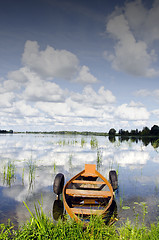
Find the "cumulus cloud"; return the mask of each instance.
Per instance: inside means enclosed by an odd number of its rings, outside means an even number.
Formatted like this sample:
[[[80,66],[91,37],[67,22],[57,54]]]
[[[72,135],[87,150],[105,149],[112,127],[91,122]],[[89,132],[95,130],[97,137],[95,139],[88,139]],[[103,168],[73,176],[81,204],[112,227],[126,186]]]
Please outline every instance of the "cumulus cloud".
[[[59,83],[57,85],[58,78],[62,78],[64,74],[66,76],[62,79],[70,80],[70,84],[76,82],[93,84],[99,81],[91,73],[89,68],[84,65],[80,67],[77,57],[73,54],[65,50],[56,50],[51,47],[47,47],[44,51],[40,50],[37,42],[26,41],[23,57],[23,62],[24,66],[17,70],[8,73],[8,79],[0,78],[0,108],[3,108],[3,114],[0,112],[1,120],[1,125],[8,129],[8,126],[13,126],[9,129],[15,129],[14,126],[23,130],[58,130],[66,129],[75,130],[83,128],[87,130],[103,130],[107,131],[113,125],[119,128],[123,126],[129,126],[129,120],[134,121],[136,125],[145,121],[149,118],[149,114],[144,106],[139,103],[132,102],[129,104],[124,104],[115,108],[116,98],[111,91],[101,86],[97,89],[93,89],[92,85],[87,85],[80,91],[73,91],[62,88]],[[152,93],[157,96],[159,95],[157,89]],[[56,83],[54,80],[56,77]],[[52,64],[54,65],[52,69]]]
[[[37,102],[35,106],[36,106],[36,108],[45,113],[45,117],[47,113],[47,116],[50,116],[54,118],[61,116],[69,116],[73,115],[71,113],[70,107],[67,103],[67,102],[58,103],[52,102],[48,102],[47,104],[44,102]]]
[[[27,72],[30,70],[26,67],[25,67],[18,69],[19,70],[9,72],[8,75],[8,79],[13,80],[16,82],[18,82],[18,84],[22,83],[27,82],[28,78],[27,77]]]
[[[107,60],[111,62],[113,68],[118,71],[123,71],[129,74],[137,76],[152,77],[159,76],[159,70],[152,67],[153,62],[157,60],[157,55],[154,49],[149,47],[148,43],[146,40],[146,36],[143,35],[149,28],[149,34],[151,31],[152,23],[150,22],[155,22],[153,19],[154,17],[152,13],[154,13],[156,17],[155,20],[158,20],[155,24],[155,28],[159,33],[159,27],[157,23],[159,19],[159,15],[157,16],[155,7],[153,7],[149,10],[145,9],[145,8],[141,1],[135,0],[137,1],[126,3],[125,7],[119,11],[117,8],[109,18],[106,25],[106,30],[110,35],[112,37],[116,39],[116,42],[114,48],[114,53],[106,51],[104,52],[104,56]],[[159,38],[156,33],[152,33],[153,37],[153,41]],[[141,34],[142,30],[143,32],[142,36]]]
[[[71,97],[73,101],[78,102],[84,102],[84,104],[95,106],[104,105],[114,103],[116,99],[115,97],[110,90],[105,90],[103,86],[99,88],[98,92],[96,93],[90,85],[87,85],[83,90],[82,94],[78,93],[72,93]]]
[[[7,92],[9,93],[4,93],[0,94],[0,108],[6,108],[11,107],[15,96],[14,93]]]
[[[110,105],[115,102],[115,98],[112,93],[108,90],[104,90],[104,86],[100,88],[97,93],[93,90],[91,86],[86,86],[81,94],[73,92],[69,94],[68,95],[65,100],[65,102],[61,103],[47,102],[47,105],[43,102],[37,102],[36,104],[36,108],[48,115],[59,121],[59,117],[63,117],[63,122],[67,121],[68,116],[70,118],[70,122],[72,121],[77,124],[77,121],[79,125],[79,122],[83,122],[82,118],[96,118],[99,126],[100,122],[104,122],[106,118],[107,120],[112,119],[111,112],[112,114],[114,108]],[[91,123],[90,119],[89,121],[88,119],[87,124]]]
[[[22,70],[15,71],[8,74],[9,79],[14,79],[17,81],[24,81],[26,80],[25,75],[25,70],[26,68],[30,69],[30,71],[34,72],[43,78],[50,80],[56,78],[63,79],[75,82],[90,84],[98,82],[97,78],[90,73],[90,69],[86,66],[85,65],[81,66],[79,65],[79,61],[76,55],[66,50],[61,50],[55,49],[51,46],[47,46],[45,50],[40,50],[40,47],[36,41],[31,41],[27,40],[25,44],[23,56],[22,57],[22,61],[25,67],[20,69]]]
[[[37,42],[35,41],[26,41],[26,42],[22,59],[24,65],[27,66],[32,70],[47,78],[55,78],[55,77],[67,79],[71,79],[74,77],[78,70],[79,66],[79,62],[77,57],[72,53],[66,50],[56,50],[52,47],[51,46],[47,46],[45,50],[41,51],[39,50],[39,46]]]
[[[24,96],[26,100],[33,101],[55,102],[63,102],[67,94],[67,90],[64,90],[59,87],[56,83],[47,81],[48,82],[41,80],[39,77],[38,81],[30,81],[29,83],[26,87],[24,92]]]
[[[33,107],[25,102],[24,100],[20,100],[22,101],[18,101],[14,103],[14,107],[16,110],[17,111],[18,111],[20,115],[25,116],[35,117],[34,116],[38,117],[40,113],[35,107]]]
[[[150,115],[146,108],[145,107],[137,106],[139,107],[135,106],[134,106],[130,104],[123,104],[118,107],[117,108],[115,114],[115,116],[121,119],[126,120],[136,121],[141,120],[148,120]]]
[[[93,76],[90,72],[90,71],[88,67],[84,65],[85,66],[82,66],[79,72],[78,77],[74,80],[77,82],[90,84],[92,83],[96,83],[98,81],[97,78]]]

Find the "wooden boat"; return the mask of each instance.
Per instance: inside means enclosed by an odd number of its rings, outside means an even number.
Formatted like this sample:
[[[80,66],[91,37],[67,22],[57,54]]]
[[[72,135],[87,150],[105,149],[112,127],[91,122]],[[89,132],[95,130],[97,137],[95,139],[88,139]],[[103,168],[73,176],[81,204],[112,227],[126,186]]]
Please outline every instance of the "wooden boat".
[[[115,171],[110,171],[109,176],[111,183],[96,170],[96,165],[92,164],[85,164],[85,169],[70,179],[63,188],[64,178],[63,174],[59,173],[56,177],[54,183],[54,191],[58,196],[62,191],[63,195],[63,202],[66,210],[70,217],[78,221],[89,218],[90,215],[105,215],[112,203],[114,196],[113,190],[117,187],[117,177]],[[114,187],[111,186],[114,184]]]

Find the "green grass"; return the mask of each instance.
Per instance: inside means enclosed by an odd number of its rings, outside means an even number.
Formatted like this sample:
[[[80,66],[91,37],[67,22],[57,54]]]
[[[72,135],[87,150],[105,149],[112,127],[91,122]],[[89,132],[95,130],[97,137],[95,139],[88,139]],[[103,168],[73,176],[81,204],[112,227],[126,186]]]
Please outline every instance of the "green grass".
[[[97,149],[98,147],[98,141],[96,137],[91,137],[90,143],[91,147],[91,149]]]
[[[11,185],[14,181],[16,177],[15,172],[15,166],[14,162],[8,161],[8,162],[5,166],[4,164],[3,175],[3,184],[5,184],[5,182],[8,186],[12,186]]]
[[[81,141],[81,147],[83,148],[86,143],[86,141],[82,136]]]
[[[28,161],[27,166],[28,164],[29,176],[29,191],[31,188],[32,190],[34,186],[35,176],[36,166],[32,159],[32,158]]]
[[[151,240],[151,239],[155,240],[159,239],[159,221],[155,224],[151,224],[149,228],[144,224],[144,221],[140,227],[138,224],[133,224],[128,220],[120,226],[116,226],[115,224],[110,226],[106,225],[104,221],[101,216],[90,216],[90,222],[86,225],[84,225],[83,222],[77,223],[71,219],[65,216],[63,220],[59,219],[57,223],[55,224],[52,219],[45,215],[43,211],[42,206],[39,201],[39,207],[35,206],[35,213],[32,213],[26,203],[24,201],[24,204],[28,210],[31,216],[29,221],[28,221],[22,226],[15,230],[14,226],[10,222],[6,225],[0,223],[0,239],[61,239],[73,239],[71,240],[77,239],[81,240],[82,239],[86,240],[89,239],[96,239],[100,240],[105,239],[114,239],[112,240],[121,239],[125,240],[127,239],[134,240],[138,239]],[[146,213],[145,203],[142,203],[143,210],[143,214],[147,214]]]
[[[97,170],[99,170],[101,165],[102,165],[102,151],[99,149],[97,149]]]

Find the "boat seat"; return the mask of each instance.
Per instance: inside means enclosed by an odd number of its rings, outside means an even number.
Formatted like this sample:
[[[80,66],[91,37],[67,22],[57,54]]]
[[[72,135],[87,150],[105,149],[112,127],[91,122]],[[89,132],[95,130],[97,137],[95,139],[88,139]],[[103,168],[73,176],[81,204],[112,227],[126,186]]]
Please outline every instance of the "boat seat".
[[[91,198],[89,197],[100,198],[105,198],[110,197],[112,196],[110,191],[101,191],[91,190],[87,190],[71,189],[66,189],[66,194],[67,194],[74,197],[86,197]]]
[[[92,215],[92,214],[94,215],[98,215],[99,213],[99,215],[103,213],[103,210],[95,209],[86,209],[82,208],[84,209],[80,208],[71,208],[71,211],[75,214],[88,215]]]
[[[72,183],[86,184],[99,185],[97,184],[102,185],[104,184],[105,185],[107,184],[103,181],[93,181],[79,180],[73,180]]]

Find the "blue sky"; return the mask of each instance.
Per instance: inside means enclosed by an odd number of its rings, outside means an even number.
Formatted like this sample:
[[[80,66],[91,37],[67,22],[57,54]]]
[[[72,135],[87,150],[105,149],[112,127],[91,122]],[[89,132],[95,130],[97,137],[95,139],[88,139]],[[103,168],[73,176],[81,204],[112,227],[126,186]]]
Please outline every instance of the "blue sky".
[[[112,1],[98,0],[94,1],[72,0],[65,1],[61,0],[1,0],[0,7],[0,129],[12,129],[16,131],[51,131],[62,130],[95,131],[107,132],[113,126],[116,130],[123,129],[141,129],[146,126],[151,127],[155,124],[159,125],[159,44],[159,0],[149,1]]]

